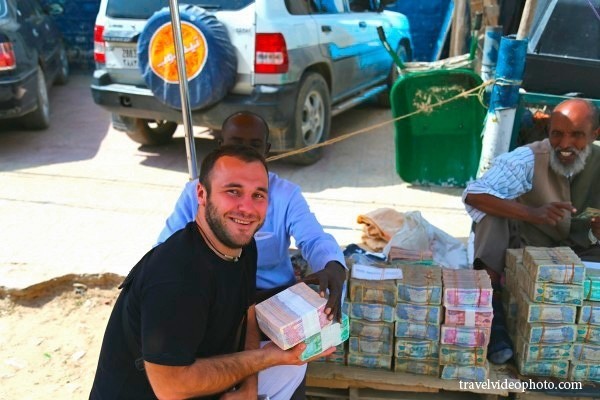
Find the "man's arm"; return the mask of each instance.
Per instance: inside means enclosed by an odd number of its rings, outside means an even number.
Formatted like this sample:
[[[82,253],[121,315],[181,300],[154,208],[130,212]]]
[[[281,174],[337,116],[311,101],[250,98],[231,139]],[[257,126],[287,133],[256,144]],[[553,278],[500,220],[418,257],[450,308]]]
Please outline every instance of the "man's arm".
[[[289,235],[294,237],[296,244],[314,272],[303,281],[307,283],[319,284],[322,295],[325,293],[325,289],[329,289],[329,297],[325,310],[330,319],[341,320],[341,309],[343,289],[347,270],[343,253],[334,238],[329,234],[325,233],[322,227],[310,209],[306,200],[298,187],[290,197],[286,218],[286,224]]]
[[[187,224],[195,219],[198,207],[197,193],[196,191],[198,180],[196,179],[186,184],[176,203],[173,211],[166,221],[166,225],[160,233],[157,241],[157,245],[165,241],[175,232],[184,228]]]
[[[570,202],[556,202],[545,204],[539,207],[532,207],[521,204],[514,200],[502,199],[489,194],[482,193],[480,194],[470,193],[465,196],[464,202],[472,207],[490,215],[494,216],[519,220],[534,224],[542,224],[555,225],[566,216],[566,212],[576,212]]]

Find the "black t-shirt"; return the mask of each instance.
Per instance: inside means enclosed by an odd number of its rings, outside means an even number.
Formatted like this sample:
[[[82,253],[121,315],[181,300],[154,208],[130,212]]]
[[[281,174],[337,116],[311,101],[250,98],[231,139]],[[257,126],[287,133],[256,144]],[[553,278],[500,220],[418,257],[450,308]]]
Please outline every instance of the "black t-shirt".
[[[194,222],[190,222],[184,229],[173,234],[167,241],[148,252],[131,271],[117,300],[106,329],[90,399],[156,399],[143,368],[143,360],[157,364],[172,366],[190,366],[196,359],[235,352],[242,348],[245,329],[245,315],[255,291],[257,253],[255,241],[243,248],[239,262],[228,262],[217,256],[205,243]]]

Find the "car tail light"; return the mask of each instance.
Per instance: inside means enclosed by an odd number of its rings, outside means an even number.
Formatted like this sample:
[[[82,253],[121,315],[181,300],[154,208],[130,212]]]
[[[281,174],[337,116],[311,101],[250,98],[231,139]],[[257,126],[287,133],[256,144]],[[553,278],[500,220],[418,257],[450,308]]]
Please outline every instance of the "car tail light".
[[[96,25],[94,28],[94,58],[95,62],[101,64],[105,64],[106,60],[105,51],[105,42],[103,36],[104,30],[104,26]]]
[[[0,42],[0,71],[7,70],[11,70],[16,68],[16,60],[14,51],[11,42]]]
[[[287,73],[289,65],[287,49],[284,37],[281,33],[256,33],[255,54],[255,73],[264,73],[268,74]]]

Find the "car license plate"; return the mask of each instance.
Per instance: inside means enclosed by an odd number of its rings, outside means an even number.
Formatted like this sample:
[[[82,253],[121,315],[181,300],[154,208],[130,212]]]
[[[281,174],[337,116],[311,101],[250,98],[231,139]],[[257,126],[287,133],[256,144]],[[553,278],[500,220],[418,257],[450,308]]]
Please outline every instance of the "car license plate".
[[[137,69],[138,67],[137,48],[132,46],[128,47],[117,47],[107,46],[106,57],[106,66],[109,68],[120,68]]]

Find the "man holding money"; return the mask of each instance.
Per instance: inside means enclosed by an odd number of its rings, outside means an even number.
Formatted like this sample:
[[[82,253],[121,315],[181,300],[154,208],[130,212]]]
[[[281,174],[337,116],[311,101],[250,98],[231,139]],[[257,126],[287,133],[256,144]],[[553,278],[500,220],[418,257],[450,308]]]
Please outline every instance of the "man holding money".
[[[486,269],[497,291],[504,268],[506,249],[523,247],[527,245],[544,247],[569,246],[585,261],[600,261],[600,215],[593,209],[600,209],[600,147],[594,144],[600,132],[598,110],[591,102],[581,99],[569,99],[555,106],[550,119],[549,138],[523,146],[497,157],[490,168],[482,177],[468,185],[463,195],[463,200],[467,211],[474,221],[475,242],[474,247],[474,269]],[[505,328],[501,305],[496,294],[494,304],[494,321],[488,353],[490,361],[504,364],[512,355],[512,344]]]

